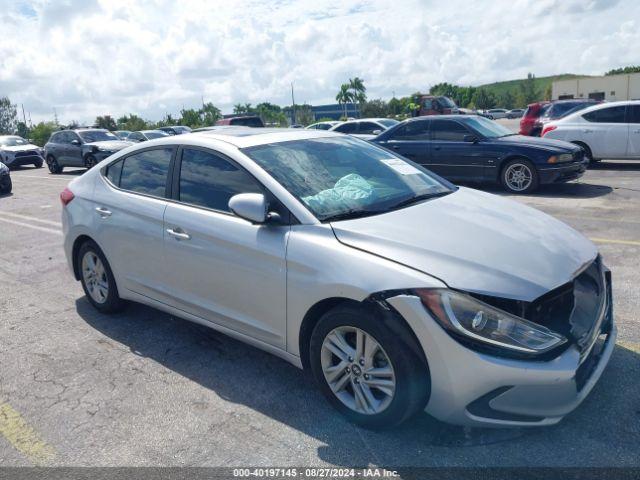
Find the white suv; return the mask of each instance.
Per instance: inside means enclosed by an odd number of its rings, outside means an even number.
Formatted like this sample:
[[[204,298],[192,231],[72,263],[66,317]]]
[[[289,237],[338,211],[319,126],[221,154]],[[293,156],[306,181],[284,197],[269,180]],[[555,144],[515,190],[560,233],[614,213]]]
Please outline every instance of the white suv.
[[[605,158],[610,159],[640,159],[640,101],[625,101],[599,104],[572,114],[556,121],[550,122],[545,126],[542,133],[542,137],[568,141],[583,147],[586,155],[592,162]]]

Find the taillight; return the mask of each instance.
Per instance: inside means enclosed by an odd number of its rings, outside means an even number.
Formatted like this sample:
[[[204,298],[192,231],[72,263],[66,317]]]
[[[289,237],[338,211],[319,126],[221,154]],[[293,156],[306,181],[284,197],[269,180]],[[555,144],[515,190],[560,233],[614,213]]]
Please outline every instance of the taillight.
[[[541,134],[541,138],[542,137],[547,133],[556,129],[557,129],[557,126],[553,125],[549,125],[545,126]]]
[[[63,206],[67,206],[74,198],[74,194],[73,193],[69,188],[65,188],[60,194],[60,199]]]

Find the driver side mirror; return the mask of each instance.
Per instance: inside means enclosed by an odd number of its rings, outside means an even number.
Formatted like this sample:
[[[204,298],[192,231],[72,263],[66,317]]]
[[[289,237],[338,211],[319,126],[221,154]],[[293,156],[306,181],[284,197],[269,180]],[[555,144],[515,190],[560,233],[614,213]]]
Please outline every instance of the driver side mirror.
[[[263,194],[253,193],[243,193],[232,196],[228,204],[231,211],[238,216],[254,223],[262,224],[266,222],[269,217],[267,213],[267,202]]]
[[[80,145],[80,141],[78,139],[74,139],[70,142],[72,146],[73,145],[78,146]]]
[[[373,130],[372,133],[374,135],[378,135],[382,133],[384,131],[380,129],[375,129],[377,130]]]
[[[474,135],[470,134],[468,134],[463,137],[464,142],[474,143],[476,143],[478,142],[478,138]]]
[[[137,142],[143,142],[147,139],[143,138],[141,138],[137,140],[139,141]]]

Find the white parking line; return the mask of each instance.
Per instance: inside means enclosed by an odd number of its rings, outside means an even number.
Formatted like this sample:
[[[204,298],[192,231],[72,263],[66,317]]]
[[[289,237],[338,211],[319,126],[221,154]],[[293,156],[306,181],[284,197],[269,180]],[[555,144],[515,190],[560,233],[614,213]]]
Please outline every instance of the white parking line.
[[[0,211],[0,217],[2,215],[11,217],[23,220],[33,221],[60,228],[61,228],[61,223],[59,222],[52,221],[26,215],[18,214],[13,213],[9,212]]]
[[[63,180],[69,182],[75,178],[77,178],[77,176],[75,176],[71,178],[66,177],[46,176],[40,176],[24,174],[19,174],[13,173],[12,175],[12,179],[14,180],[18,178],[31,178],[40,179],[59,180]]]
[[[41,231],[58,235],[62,235],[62,230],[56,230],[49,228],[38,226],[12,220],[5,218],[0,217],[0,222],[3,222],[19,226],[21,226]]]

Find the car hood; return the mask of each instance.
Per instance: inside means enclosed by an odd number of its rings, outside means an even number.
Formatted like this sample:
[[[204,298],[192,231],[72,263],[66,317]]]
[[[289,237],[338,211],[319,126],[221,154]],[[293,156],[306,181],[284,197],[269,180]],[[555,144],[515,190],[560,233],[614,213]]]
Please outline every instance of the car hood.
[[[501,144],[544,149],[552,152],[573,153],[579,151],[580,147],[568,142],[545,138],[520,135],[512,135],[504,137],[500,137],[493,140]]]
[[[91,142],[84,144],[90,147],[94,146],[109,150],[120,150],[128,147],[132,145],[132,142],[117,140],[112,140],[108,141],[103,141]]]
[[[336,222],[331,224],[337,238],[341,243],[391,260],[438,278],[452,288],[475,293],[525,301],[532,301],[547,292],[570,281],[581,268],[596,258],[597,250],[591,241],[565,224],[546,214],[515,201],[467,188],[461,188],[455,192],[406,208],[375,216]]]
[[[0,150],[7,152],[17,152],[26,151],[39,150],[40,147],[37,146],[32,144],[27,144],[27,145],[5,146],[0,146]]]

